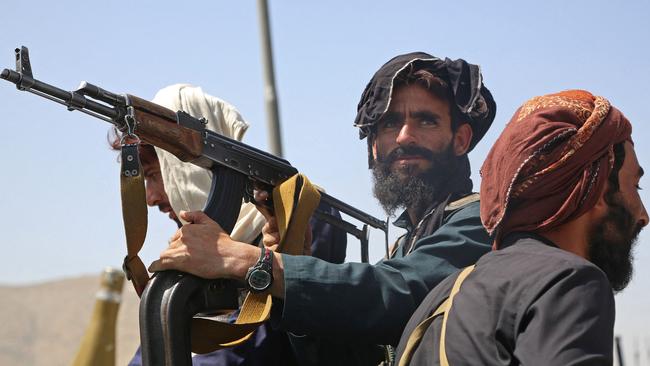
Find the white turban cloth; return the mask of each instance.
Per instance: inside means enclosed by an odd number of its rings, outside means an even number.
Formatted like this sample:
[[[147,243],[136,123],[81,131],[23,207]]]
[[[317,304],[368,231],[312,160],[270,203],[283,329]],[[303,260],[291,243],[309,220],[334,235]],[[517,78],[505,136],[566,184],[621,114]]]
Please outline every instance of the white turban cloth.
[[[241,140],[249,125],[242,117],[234,106],[216,97],[204,93],[201,88],[187,84],[175,84],[162,89],[155,95],[153,102],[174,111],[182,110],[196,118],[207,118],[207,129],[233,139]],[[160,164],[165,191],[168,196],[172,208],[177,215],[181,210],[190,211],[201,210],[205,207],[211,186],[212,172],[191,163],[182,162],[174,155],[162,149],[155,147]],[[231,235],[234,240],[251,243],[258,237],[264,224],[265,220],[252,203],[242,203],[240,213]],[[184,225],[187,222],[181,220]]]

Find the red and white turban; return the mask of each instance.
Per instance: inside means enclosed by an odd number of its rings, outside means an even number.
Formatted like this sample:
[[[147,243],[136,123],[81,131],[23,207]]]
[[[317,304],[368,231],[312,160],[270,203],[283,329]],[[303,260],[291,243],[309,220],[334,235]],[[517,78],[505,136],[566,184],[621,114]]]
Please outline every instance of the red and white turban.
[[[496,233],[495,248],[504,236],[513,231],[543,231],[556,227],[580,216],[594,206],[603,192],[613,164],[613,145],[631,139],[631,125],[622,113],[611,105],[606,99],[581,90],[571,90],[531,99],[519,108],[491,149],[481,169],[481,220],[490,234]]]

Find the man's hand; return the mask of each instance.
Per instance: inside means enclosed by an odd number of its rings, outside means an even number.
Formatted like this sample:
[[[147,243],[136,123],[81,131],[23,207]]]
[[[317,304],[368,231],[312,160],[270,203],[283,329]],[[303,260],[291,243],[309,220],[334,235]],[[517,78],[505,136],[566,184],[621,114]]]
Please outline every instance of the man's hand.
[[[262,241],[265,246],[276,252],[280,241],[280,236],[276,218],[274,216],[267,203],[269,192],[262,190],[255,190],[254,195],[255,203],[257,208],[267,221],[267,223],[263,226],[262,231],[263,236]],[[303,252],[300,254],[307,255],[311,255],[312,232],[310,223],[308,224],[305,232],[305,236],[303,244]]]
[[[243,280],[249,267],[255,264],[260,254],[260,248],[232,240],[228,234],[214,221],[200,211],[187,212],[181,210],[180,217],[189,223],[178,230],[170,239],[169,247],[162,252],[159,260],[154,261],[149,268],[151,272],[172,269],[193,274],[203,278],[230,278]]]

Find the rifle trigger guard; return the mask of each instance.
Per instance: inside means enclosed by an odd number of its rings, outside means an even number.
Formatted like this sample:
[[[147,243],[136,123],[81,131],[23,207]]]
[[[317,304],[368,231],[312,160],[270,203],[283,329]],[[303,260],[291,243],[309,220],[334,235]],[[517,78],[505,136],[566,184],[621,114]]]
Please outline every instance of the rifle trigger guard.
[[[256,203],[256,202],[254,198],[254,186],[252,181],[248,179],[245,185],[245,188],[243,197],[245,202],[250,203]]]

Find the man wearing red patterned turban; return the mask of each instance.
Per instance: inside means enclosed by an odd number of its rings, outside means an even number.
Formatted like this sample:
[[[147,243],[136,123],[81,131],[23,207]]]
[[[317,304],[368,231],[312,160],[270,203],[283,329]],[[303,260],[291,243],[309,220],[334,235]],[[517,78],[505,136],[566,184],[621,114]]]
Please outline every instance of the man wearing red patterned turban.
[[[648,222],[648,215],[638,193],[640,177],[644,174],[635,154],[629,121],[605,99],[580,90],[572,90],[531,99],[519,108],[491,150],[481,170],[481,219],[488,232],[495,235],[494,251],[481,258],[476,265],[448,278],[432,290],[408,323],[398,348],[399,365],[611,365],[613,361],[614,291],[621,291],[630,280],[632,272],[631,248],[639,232]]]

